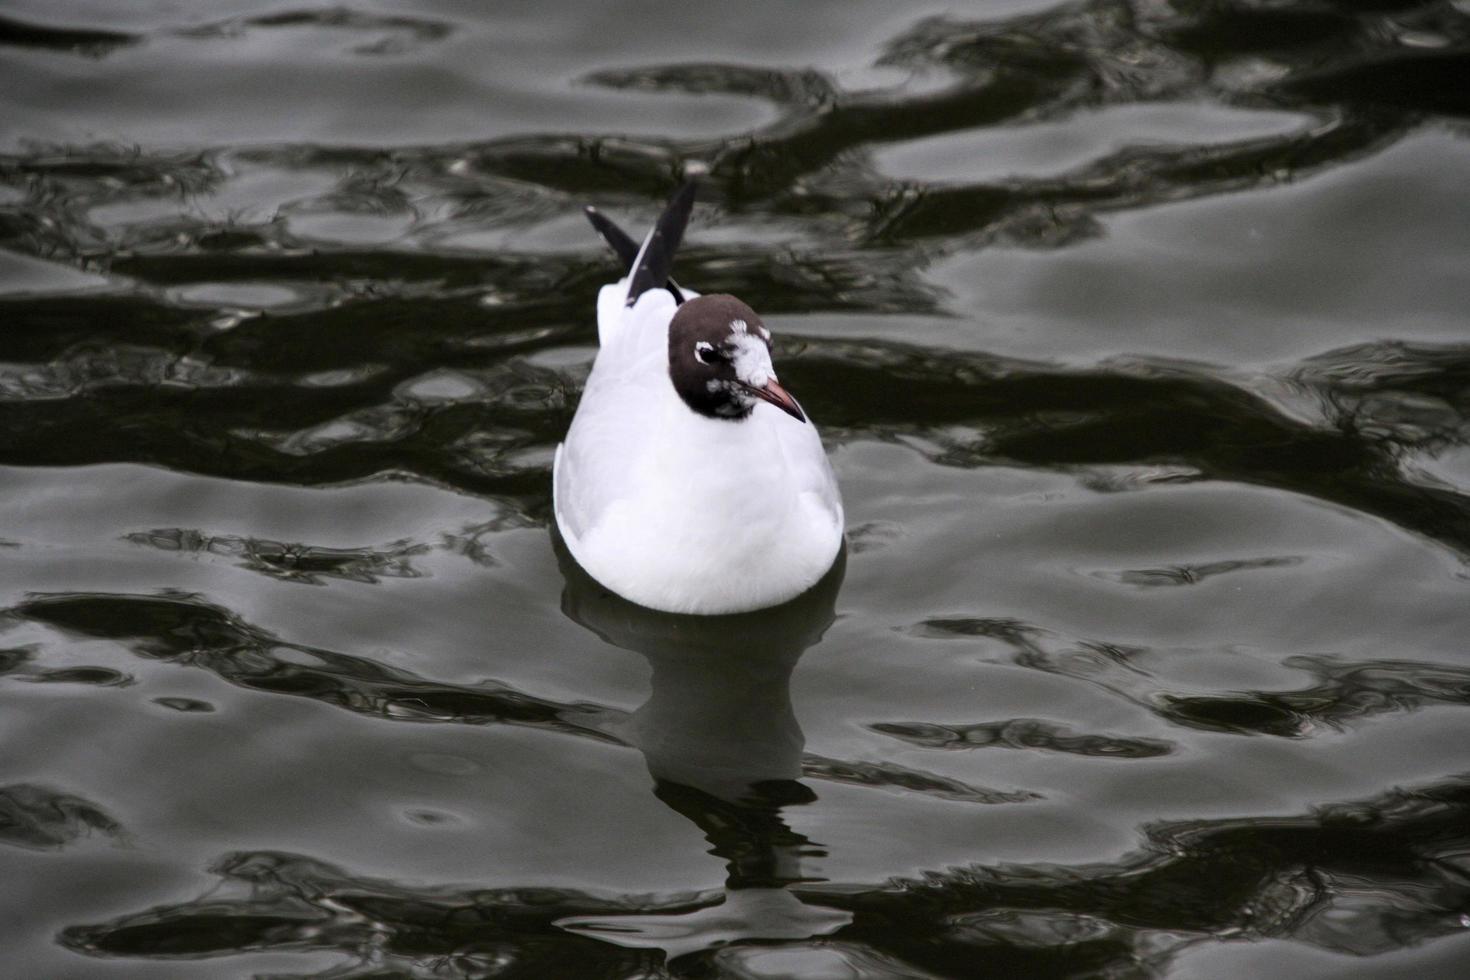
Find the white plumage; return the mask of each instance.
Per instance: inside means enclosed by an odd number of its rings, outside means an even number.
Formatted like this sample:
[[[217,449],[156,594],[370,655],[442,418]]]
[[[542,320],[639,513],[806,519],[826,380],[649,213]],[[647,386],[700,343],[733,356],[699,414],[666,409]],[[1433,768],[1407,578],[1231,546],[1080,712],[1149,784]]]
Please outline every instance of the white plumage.
[[[631,276],[601,288],[597,305],[600,348],[566,439],[557,449],[553,473],[555,520],[572,555],[593,578],[617,594],[642,605],[669,612],[715,614],[741,612],[780,604],[814,585],[832,565],[842,544],[844,515],[835,479],[814,425],[762,400],[742,419],[715,418],[695,411],[681,398],[670,378],[670,324],[679,306],[668,289],[652,288],[626,307]]]

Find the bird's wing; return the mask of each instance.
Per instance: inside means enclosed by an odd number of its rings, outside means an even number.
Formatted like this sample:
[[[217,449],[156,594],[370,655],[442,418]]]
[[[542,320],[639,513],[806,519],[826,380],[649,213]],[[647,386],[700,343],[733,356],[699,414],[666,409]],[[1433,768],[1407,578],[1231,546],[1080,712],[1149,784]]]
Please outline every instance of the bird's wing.
[[[614,222],[591,205],[584,209],[586,215],[593,226],[602,236],[618,257],[625,269],[630,270],[636,266],[641,246]],[[664,284],[674,297],[677,303],[685,303],[685,296],[673,279],[669,277]]]
[[[614,502],[636,495],[642,455],[673,391],[668,375],[668,328],[678,304],[698,294],[676,287],[670,278],[673,259],[690,216],[697,187],[690,181],[677,191],[636,253],[629,257],[631,239],[607,218],[589,207],[588,218],[628,266],[628,276],[600,289],[597,308],[600,349],[565,441],[558,447],[553,465],[553,494],[557,523],[572,544],[584,536]]]
[[[677,306],[671,294],[664,290],[650,290],[632,307],[623,307],[626,280],[603,287],[598,300],[600,349],[565,441],[558,449],[554,465],[554,501],[558,523],[567,537],[580,540],[613,502],[637,495],[636,478],[640,455],[649,443],[648,434],[658,426],[668,398],[674,396],[667,372],[667,328]]]
[[[661,288],[668,284],[674,258],[691,214],[697,187],[696,182],[688,181],[675,193],[650,232],[630,266],[626,305],[632,307],[646,291]],[[676,286],[674,293],[677,302],[683,303]]]

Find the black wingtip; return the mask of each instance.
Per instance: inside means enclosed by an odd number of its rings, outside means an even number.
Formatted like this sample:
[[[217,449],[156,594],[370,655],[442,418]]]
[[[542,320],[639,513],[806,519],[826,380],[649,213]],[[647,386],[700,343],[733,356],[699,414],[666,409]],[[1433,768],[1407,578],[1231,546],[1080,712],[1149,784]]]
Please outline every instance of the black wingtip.
[[[637,257],[639,245],[618,226],[594,207],[588,205],[584,210],[589,221],[618,257],[625,270],[631,268]]]
[[[627,305],[632,306],[643,293],[668,283],[675,253],[681,241],[691,213],[698,185],[692,180],[685,183],[670,200],[638,256],[628,291]],[[682,301],[676,291],[676,300]]]

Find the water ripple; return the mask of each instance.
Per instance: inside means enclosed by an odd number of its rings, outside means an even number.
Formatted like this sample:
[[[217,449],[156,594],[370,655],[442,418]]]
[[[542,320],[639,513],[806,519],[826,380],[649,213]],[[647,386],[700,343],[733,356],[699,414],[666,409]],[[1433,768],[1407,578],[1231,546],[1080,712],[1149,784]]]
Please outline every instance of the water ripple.
[[[1243,735],[1269,735],[1298,739],[1340,729],[1387,713],[1410,712],[1437,705],[1470,706],[1470,668],[1407,660],[1358,661],[1323,655],[1299,655],[1283,658],[1282,666],[1307,673],[1314,682],[1292,690],[1184,692],[1165,687],[1138,663],[1157,651],[1096,640],[1072,639],[1018,620],[958,617],[926,620],[908,629],[915,636],[964,641],[991,641],[1016,664],[1095,685],[1174,724],[1193,729]],[[916,741],[931,739],[964,741],[969,731],[930,725],[896,734]],[[982,737],[995,737],[981,728]]]
[[[1018,718],[1003,721],[962,725],[944,725],[921,722],[883,722],[870,725],[871,729],[920,747],[948,749],[963,749],[992,747],[1029,750],[1033,749],[1086,756],[1113,758],[1149,758],[1170,754],[1174,746],[1165,740],[1097,734],[1078,734],[1065,726],[1039,719]]]
[[[411,559],[430,550],[428,545],[402,541],[379,548],[330,548],[299,543],[278,542],[237,535],[210,535],[196,529],[162,528],[129,533],[124,540],[170,552],[214,554],[239,558],[240,566],[280,580],[319,585],[327,578],[373,584],[384,578],[415,578],[423,574],[414,567]]]
[[[873,886],[802,884],[797,892],[808,905],[851,911],[855,918],[832,937],[843,949],[925,975],[962,975],[979,958],[1036,976],[1162,969],[1184,949],[1207,938],[1290,938],[1332,951],[1360,956],[1399,949],[1457,933],[1469,884],[1456,863],[1466,846],[1468,793],[1464,780],[1451,780],[1324,808],[1303,816],[1185,821],[1151,827],[1143,850],[1115,862],[1086,865],[971,866]],[[663,953],[600,942],[557,927],[558,920],[598,917],[615,922],[637,914],[670,923],[719,902],[717,893],[598,895],[572,889],[411,885],[353,873],[307,856],[274,850],[227,854],[211,868],[222,881],[199,898],[62,930],[61,942],[90,955],[199,958],[228,955],[246,949],[338,951],[349,963],[412,971],[431,959],[454,976],[481,975],[488,966],[519,976],[622,976],[660,968]],[[709,961],[718,950],[706,949],[681,962],[681,973]]]
[[[0,843],[45,881],[22,914],[22,973],[86,973],[84,957],[200,958],[305,954],[300,970],[359,977],[845,975],[1133,976],[1169,973],[1192,946],[1269,938],[1352,956],[1391,953],[1464,932],[1466,780],[1387,790],[1403,772],[1436,776],[1470,697],[1451,612],[1470,557],[1470,352],[1464,338],[1464,160],[1470,15],[1462,1],[1071,0],[909,12],[862,0],[849,8],[753,9],[698,8],[699,31],[671,31],[667,12],[289,4],[268,9],[24,4],[0,17],[7,137],[0,149],[0,462],[21,476],[9,496],[0,673],[15,778],[0,789]],[[587,203],[645,228],[674,186],[705,173],[680,280],[741,296],[776,319],[782,377],[821,423],[849,502],[852,579],[799,637],[815,644],[795,699],[772,633],[653,624],[660,644],[710,639],[720,670],[679,649],[648,659],[662,687],[638,713],[621,707],[644,676],[587,637],[553,630],[557,582],[545,549],[551,455],[573,412],[596,346],[590,301],[618,269],[581,219]],[[255,782],[233,725],[310,704],[311,745],[274,742],[321,776],[292,782],[302,808],[219,814],[189,780],[119,780],[111,743]],[[569,864],[481,882],[393,881],[378,857],[464,868],[470,826],[488,848],[544,844]],[[655,799],[558,797],[543,775],[601,766],[603,753],[652,778]],[[701,873],[659,835],[669,807],[693,824],[728,873],[725,891],[686,889]],[[411,772],[382,767],[384,799],[329,811],[379,739]],[[562,610],[605,639],[639,619],[593,587]],[[651,894],[562,886],[617,878],[631,834],[647,847]],[[420,504],[439,490],[474,496],[477,510],[424,532]],[[1278,602],[1240,648],[1218,632],[1257,602]],[[718,750],[755,782],[741,798],[703,767]],[[198,897],[167,897],[202,855],[220,855]],[[414,653],[412,672],[360,646],[368,635]],[[457,647],[488,630],[498,638],[482,668]],[[571,826],[606,831],[607,857],[571,840]],[[1326,516],[1307,542],[1287,523],[1305,510]],[[506,755],[475,762],[465,738],[497,741]],[[1259,527],[1218,502],[1245,497],[1259,504]],[[470,801],[509,786],[478,823]],[[1374,724],[1372,749],[1339,764]],[[544,587],[545,609],[510,608]],[[806,753],[796,708],[821,745]],[[735,923],[753,908],[780,927]],[[412,601],[423,621],[389,621]],[[1138,851],[1117,847],[1142,822]]]
[[[28,849],[43,850],[59,849],[81,839],[97,835],[119,839],[123,837],[123,830],[120,824],[94,803],[77,796],[34,784],[13,784],[0,787],[0,843]]]
[[[490,682],[477,686],[458,686],[432,682],[362,657],[283,641],[198,597],[181,594],[154,596],[92,594],[40,596],[19,605],[10,614],[73,634],[117,641],[141,657],[203,668],[240,687],[292,696],[306,697],[362,714],[399,721],[521,725],[616,742],[607,728],[622,715],[614,709],[583,703],[563,704]]]
[[[61,594],[36,596],[7,612],[5,616],[46,625],[69,635],[114,640],[139,657],[205,669],[232,684],[255,691],[308,698],[352,712],[391,721],[472,725],[506,724],[622,745],[629,714],[620,708],[585,701],[557,702],[492,680],[465,686],[433,681],[365,657],[284,641],[196,595],[172,593],[160,595]],[[850,761],[809,754],[801,759],[802,772],[810,778],[978,804],[1019,803],[1042,798],[1037,792],[993,790],[945,776],[887,762]],[[187,545],[195,540],[188,534],[176,538],[164,532],[163,542]],[[11,672],[29,660],[29,651],[15,651]],[[276,568],[271,575],[302,574],[288,568]]]
[[[101,57],[119,47],[139,43],[142,38],[136,35],[117,31],[50,25],[9,17],[0,17],[0,46],[8,45],[26,48],[35,48],[70,52],[92,57]]]

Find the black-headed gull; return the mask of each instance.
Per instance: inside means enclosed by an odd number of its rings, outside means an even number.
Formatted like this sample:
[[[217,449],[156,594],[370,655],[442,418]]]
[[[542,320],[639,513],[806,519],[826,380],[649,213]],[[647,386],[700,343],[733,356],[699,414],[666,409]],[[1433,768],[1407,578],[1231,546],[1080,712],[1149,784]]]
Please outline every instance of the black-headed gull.
[[[601,288],[597,305],[600,349],[565,441],[557,448],[553,474],[555,519],[571,555],[602,585],[637,604],[669,612],[723,615],[781,604],[813,586],[832,565],[842,545],[844,518],[840,494],[817,431],[795,399],[779,383],[770,358],[770,332],[758,314],[733,295],[699,296],[669,279],[673,257],[692,209],[694,186],[689,183],[676,195],[635,255],[631,240],[601,214],[588,208],[589,217],[631,270],[627,277]]]

